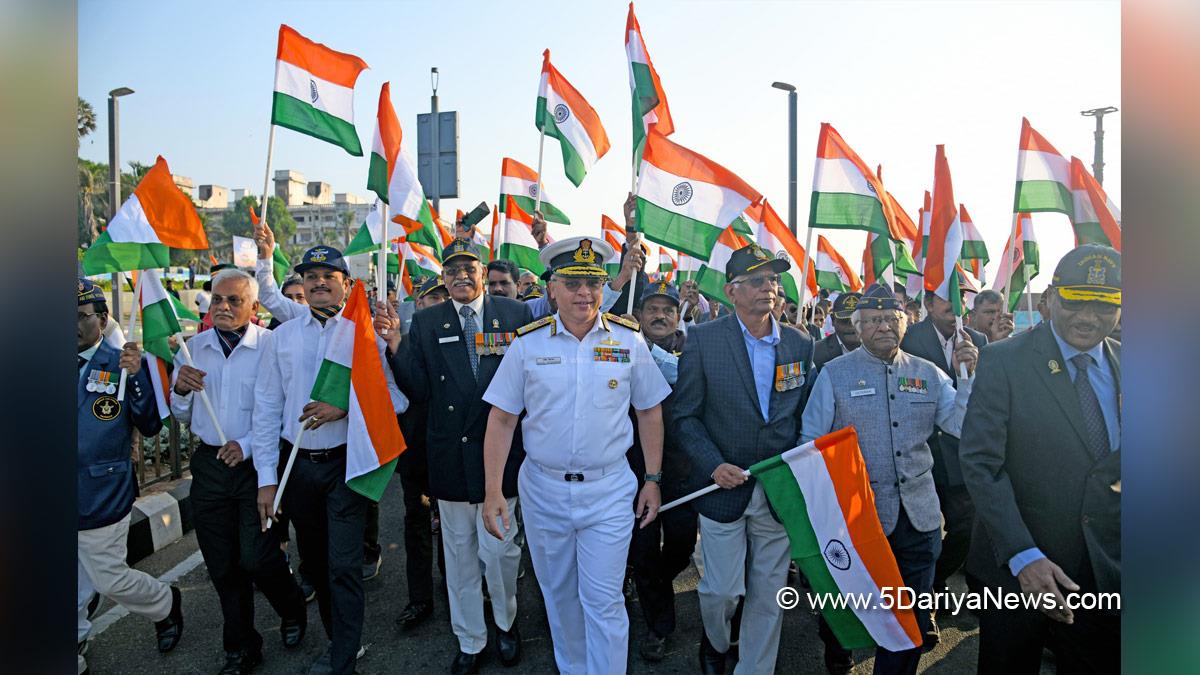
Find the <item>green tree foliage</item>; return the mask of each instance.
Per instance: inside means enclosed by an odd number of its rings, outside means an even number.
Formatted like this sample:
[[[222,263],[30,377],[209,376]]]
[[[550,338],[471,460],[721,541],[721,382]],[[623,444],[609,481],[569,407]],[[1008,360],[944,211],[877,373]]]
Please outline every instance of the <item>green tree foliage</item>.
[[[296,222],[287,209],[282,199],[272,195],[268,200],[267,221],[271,228],[277,242],[283,248],[285,253],[291,257],[292,253],[289,242],[296,232]],[[249,207],[253,206],[258,213],[259,200],[255,197],[246,196],[239,200],[230,211],[224,214],[222,226],[228,236],[252,237],[253,227],[249,214]]]
[[[96,130],[96,114],[90,103],[80,97],[77,97],[77,138],[81,139]]]

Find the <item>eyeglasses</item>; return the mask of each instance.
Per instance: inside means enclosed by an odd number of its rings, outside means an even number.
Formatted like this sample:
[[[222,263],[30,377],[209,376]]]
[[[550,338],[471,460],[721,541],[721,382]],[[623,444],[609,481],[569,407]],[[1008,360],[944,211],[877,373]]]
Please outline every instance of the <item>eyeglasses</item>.
[[[881,315],[871,317],[862,319],[859,323],[864,326],[870,327],[873,329],[877,329],[886,323],[890,328],[898,328],[903,319],[900,315],[891,315],[887,316]]]
[[[454,278],[462,274],[472,276],[476,274],[478,270],[478,266],[473,264],[467,264],[463,265],[456,265],[443,268],[443,273],[450,278]]]
[[[210,307],[216,307],[227,302],[231,308],[239,308],[245,303],[245,299],[240,296],[227,296],[213,295],[210,302]]]
[[[560,279],[561,282],[569,292],[577,292],[581,287],[585,287],[592,291],[600,290],[603,284],[603,280],[599,278],[588,278],[584,279]]]
[[[774,286],[778,286],[781,282],[781,276],[777,274],[765,275],[736,280],[730,283],[737,284],[748,284],[754,288],[761,288],[765,283],[769,283]]]
[[[1119,311],[1120,306],[1105,302],[1090,300],[1067,300],[1059,296],[1059,303],[1062,308],[1068,312],[1075,313],[1090,309],[1099,316],[1112,317]]]
[[[94,317],[104,314],[103,312],[96,312],[90,313],[78,312],[78,323],[83,323]]]

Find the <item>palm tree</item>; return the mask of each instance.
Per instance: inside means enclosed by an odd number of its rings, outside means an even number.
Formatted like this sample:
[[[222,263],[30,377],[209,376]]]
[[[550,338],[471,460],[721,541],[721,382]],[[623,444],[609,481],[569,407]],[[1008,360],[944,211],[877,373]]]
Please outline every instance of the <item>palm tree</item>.
[[[108,192],[106,168],[102,165],[92,165],[86,164],[81,161],[78,166],[79,186],[79,238],[81,244],[89,244],[94,241],[99,234],[99,221],[97,214],[105,217],[108,210]]]
[[[96,115],[92,105],[80,97],[77,97],[78,101],[77,106],[77,128],[78,138],[81,139],[96,129]]]

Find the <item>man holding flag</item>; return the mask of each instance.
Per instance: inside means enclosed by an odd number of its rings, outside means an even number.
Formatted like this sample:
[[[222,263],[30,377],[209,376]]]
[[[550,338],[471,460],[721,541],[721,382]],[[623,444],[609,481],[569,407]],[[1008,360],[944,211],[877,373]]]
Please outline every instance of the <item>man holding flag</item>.
[[[907,318],[894,292],[877,282],[865,291],[852,316],[862,347],[825,364],[817,376],[803,414],[802,440],[806,442],[853,425],[871,482],[878,517],[906,586],[919,595],[931,592],[935,561],[941,548],[939,502],[930,470],[934,462],[927,441],[936,428],[958,437],[971,389],[971,380],[960,380],[957,392],[951,379],[932,363],[899,350],[907,328]],[[922,649],[918,646],[898,652],[877,647],[875,666],[877,673],[916,673]],[[826,645],[825,662],[830,672],[848,672],[852,664],[850,651],[843,649],[823,620],[820,632]],[[973,372],[979,350],[967,339],[955,345],[951,365],[955,371],[962,365]],[[917,612],[922,631],[929,630],[927,611]]]
[[[348,424],[348,409],[312,399],[318,375],[334,347],[340,322],[351,321],[342,314],[350,288],[349,269],[339,250],[326,246],[317,246],[308,250],[294,270],[302,276],[309,314],[282,324],[265,347],[255,397],[252,448],[258,474],[258,504],[261,527],[264,531],[274,514],[281,455],[297,453],[292,475],[281,506],[295,525],[300,555],[316,591],[321,617],[332,646],[315,665],[313,672],[351,673],[360,647],[364,612],[364,595],[361,564],[368,498],[347,484],[349,438],[363,431]],[[406,410],[408,402],[395,386],[389,369],[383,368],[384,342],[376,337],[379,368],[383,370],[392,425],[396,424],[394,414]],[[299,433],[305,433],[301,447],[293,447]],[[402,444],[397,427],[395,438]]]
[[[258,587],[282,619],[280,631],[285,648],[298,647],[306,631],[307,617],[304,600],[274,533],[263,533],[257,525],[257,478],[250,440],[255,385],[265,347],[274,337],[270,331],[249,321],[258,309],[256,281],[246,271],[225,268],[213,278],[210,310],[214,327],[188,340],[195,366],[180,365],[176,371],[170,410],[179,422],[188,425],[201,442],[191,457],[193,518],[197,539],[221,605],[224,623],[223,642],[226,663],[221,673],[245,673],[262,663],[262,638],[254,627],[254,586]],[[219,427],[205,414],[193,414],[195,392],[206,391],[216,408]]]

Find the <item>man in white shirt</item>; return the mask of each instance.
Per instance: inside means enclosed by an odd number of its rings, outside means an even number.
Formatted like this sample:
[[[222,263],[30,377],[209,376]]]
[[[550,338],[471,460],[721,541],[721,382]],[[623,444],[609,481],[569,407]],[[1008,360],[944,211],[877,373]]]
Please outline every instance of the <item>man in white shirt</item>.
[[[343,320],[340,314],[350,287],[349,270],[339,250],[324,245],[309,248],[295,272],[301,274],[310,314],[286,322],[274,331],[274,339],[265,343],[255,395],[252,446],[258,473],[258,503],[261,528],[265,530],[272,511],[279,474],[290,452],[298,452],[281,507],[295,525],[304,576],[314,585],[324,628],[332,643],[328,652],[315,664],[312,672],[352,673],[362,634],[364,595],[361,564],[368,499],[345,486],[346,461],[347,411],[309,398],[335,324]],[[383,369],[395,412],[406,410],[408,401],[396,388],[389,369]],[[302,421],[306,427],[301,448],[292,449]],[[377,339],[382,363],[384,343]]]
[[[214,329],[197,334],[188,342],[196,366],[181,365],[175,372],[171,410],[176,419],[188,425],[201,442],[191,458],[193,519],[198,542],[219,598],[224,619],[223,642],[226,663],[221,673],[245,673],[262,663],[262,636],[254,629],[254,586],[258,586],[283,620],[280,629],[284,647],[298,647],[308,624],[303,599],[273,532],[263,533],[258,526],[256,502],[258,481],[251,451],[251,427],[255,385],[264,345],[274,338],[271,332],[250,322],[257,310],[257,284],[252,276],[238,269],[219,270],[212,282],[211,313]],[[197,410],[198,391],[207,393],[220,426],[216,426],[207,410]]]

